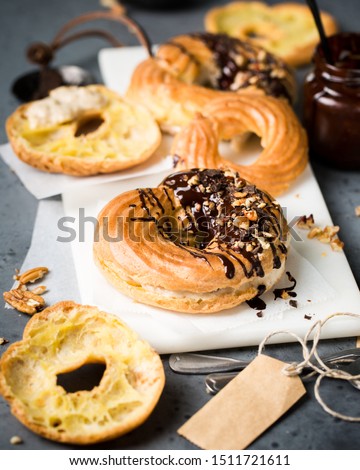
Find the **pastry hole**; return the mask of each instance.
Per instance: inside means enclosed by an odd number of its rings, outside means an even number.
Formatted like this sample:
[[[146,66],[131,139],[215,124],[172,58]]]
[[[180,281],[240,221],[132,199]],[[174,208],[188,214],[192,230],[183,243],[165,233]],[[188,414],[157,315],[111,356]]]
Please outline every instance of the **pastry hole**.
[[[93,115],[82,118],[78,123],[77,128],[75,132],[75,137],[79,137],[94,132],[105,122],[103,118],[99,115]]]
[[[59,418],[50,418],[50,422],[49,423],[51,427],[55,428],[59,427],[62,423],[61,419]]]
[[[251,30],[245,31],[245,36],[250,39],[259,39],[264,37],[256,31],[252,29]]]
[[[233,163],[241,165],[252,165],[258,158],[263,149],[261,145],[261,139],[255,134],[249,132],[238,137],[237,137],[230,142],[220,142],[219,149],[220,155]]]
[[[80,391],[91,391],[95,387],[99,385],[106,369],[105,363],[88,363],[74,370],[69,372],[63,373],[57,375],[57,385],[62,386],[67,393],[72,393]]]

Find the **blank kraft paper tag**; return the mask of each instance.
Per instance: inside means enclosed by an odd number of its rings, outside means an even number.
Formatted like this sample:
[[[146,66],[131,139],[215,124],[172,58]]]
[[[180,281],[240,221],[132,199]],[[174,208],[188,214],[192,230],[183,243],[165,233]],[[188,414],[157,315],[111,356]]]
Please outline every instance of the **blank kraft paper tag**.
[[[281,371],[287,365],[283,362],[265,355],[259,355],[255,360],[193,416],[179,429],[178,433],[201,448],[209,450],[243,450],[269,427],[274,423],[302,397],[306,392],[299,376],[291,377],[287,376]]]

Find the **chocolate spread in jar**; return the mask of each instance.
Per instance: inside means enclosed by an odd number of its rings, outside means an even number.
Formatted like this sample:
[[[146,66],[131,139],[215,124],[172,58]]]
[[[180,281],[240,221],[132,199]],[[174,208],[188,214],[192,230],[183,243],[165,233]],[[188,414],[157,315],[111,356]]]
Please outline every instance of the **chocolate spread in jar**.
[[[328,38],[333,64],[328,64],[325,60],[321,46],[317,47],[313,60],[315,68],[306,78],[304,90],[304,123],[308,133],[311,157],[319,159],[323,162],[341,169],[360,170],[360,33],[340,33]]]

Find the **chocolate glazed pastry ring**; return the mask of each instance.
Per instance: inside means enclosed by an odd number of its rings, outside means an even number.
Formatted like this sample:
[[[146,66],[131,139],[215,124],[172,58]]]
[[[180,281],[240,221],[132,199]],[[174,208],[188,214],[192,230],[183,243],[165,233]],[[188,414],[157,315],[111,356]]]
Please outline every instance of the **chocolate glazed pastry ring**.
[[[133,74],[127,95],[132,100],[143,104],[148,108],[164,130],[172,133],[188,123],[194,116],[196,112],[202,112],[203,108],[210,100],[223,96],[250,93],[264,94],[292,101],[295,94],[295,82],[292,72],[285,63],[262,48],[228,36],[205,33],[195,33],[176,37],[159,47],[155,57],[149,58],[138,65]]]
[[[94,246],[95,262],[106,277],[118,290],[140,302],[176,311],[194,313],[208,313],[220,311],[240,304],[271,288],[280,277],[284,270],[289,238],[288,228],[280,207],[267,193],[261,191],[232,171],[191,169],[168,176],[159,187],[134,190],[121,194],[107,204],[99,215],[98,236]]]
[[[192,168],[229,168],[239,172],[241,176],[274,195],[278,195],[286,191],[291,184],[302,172],[305,168],[308,160],[308,147],[306,134],[289,105],[284,101],[265,96],[255,97],[243,95],[239,96],[229,96],[214,100],[205,107],[203,112],[209,119],[198,115],[191,124],[182,130],[176,137],[173,144],[171,153],[175,156],[174,162],[177,169]],[[255,162],[247,166],[233,163],[221,157],[218,150],[219,139],[231,139],[246,132],[252,132],[260,137],[263,150]]]

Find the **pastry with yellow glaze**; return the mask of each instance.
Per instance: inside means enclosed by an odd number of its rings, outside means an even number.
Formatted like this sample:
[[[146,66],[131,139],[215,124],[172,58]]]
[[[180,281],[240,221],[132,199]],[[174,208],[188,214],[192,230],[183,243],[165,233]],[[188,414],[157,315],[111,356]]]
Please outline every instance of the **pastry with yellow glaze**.
[[[86,87],[61,87],[51,91],[49,97],[20,106],[9,118],[6,125],[7,133],[15,154],[24,162],[43,171],[81,176],[115,172],[137,165],[150,157],[159,145],[161,138],[161,134],[157,125],[147,110],[140,105],[125,100],[114,92],[101,85],[90,85]]]
[[[0,392],[9,403],[13,414],[28,428],[46,438],[57,441],[82,445],[108,440],[127,433],[144,422],[153,410],[161,394],[164,384],[164,373],[162,363],[159,357],[145,341],[140,340],[136,334],[116,317],[101,311],[95,307],[81,305],[68,301],[56,304],[33,316],[25,328],[22,340],[11,345],[3,355],[0,362]],[[57,375],[75,370],[88,363],[103,363],[106,369],[99,384],[89,391],[83,390],[68,394],[63,387],[57,384]]]

